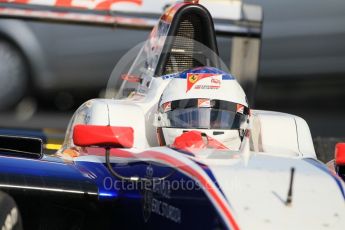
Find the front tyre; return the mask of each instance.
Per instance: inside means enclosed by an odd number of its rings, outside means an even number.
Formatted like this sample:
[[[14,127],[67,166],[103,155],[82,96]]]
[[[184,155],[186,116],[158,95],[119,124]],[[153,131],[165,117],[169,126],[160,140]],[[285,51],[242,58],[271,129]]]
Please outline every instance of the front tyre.
[[[0,191],[0,230],[22,230],[22,225],[19,211],[14,200],[8,195]]]
[[[22,99],[25,93],[27,87],[28,79],[28,73],[26,63],[22,54],[16,47],[7,41],[0,38],[0,111],[8,109],[12,107]]]

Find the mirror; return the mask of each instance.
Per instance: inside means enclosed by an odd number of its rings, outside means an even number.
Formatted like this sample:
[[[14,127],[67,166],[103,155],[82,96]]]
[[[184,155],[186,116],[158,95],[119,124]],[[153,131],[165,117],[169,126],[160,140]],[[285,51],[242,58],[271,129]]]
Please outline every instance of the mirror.
[[[134,131],[132,127],[103,126],[93,125],[76,125],[73,130],[73,141],[75,145],[83,147],[92,146],[108,147],[121,148],[130,148],[133,146],[134,136]]]
[[[335,161],[336,165],[345,165],[345,143],[337,143],[335,147]]]

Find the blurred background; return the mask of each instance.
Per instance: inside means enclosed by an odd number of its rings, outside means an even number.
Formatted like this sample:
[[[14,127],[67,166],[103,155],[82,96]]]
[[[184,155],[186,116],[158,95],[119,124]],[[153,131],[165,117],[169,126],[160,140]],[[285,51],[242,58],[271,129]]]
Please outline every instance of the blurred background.
[[[109,77],[117,61],[130,49],[147,38],[149,31],[141,31],[74,25],[16,20],[12,19],[0,19],[0,128],[31,128],[35,129],[50,128],[64,130],[74,110],[84,101],[91,98],[102,97]],[[308,122],[317,148],[334,148],[328,143],[345,139],[345,80],[345,0],[244,0],[244,2],[262,5],[264,12],[264,22],[260,70],[257,84],[255,101],[253,107],[258,109],[282,111],[303,117]],[[232,41],[219,36],[218,41],[222,59],[228,64],[231,51],[227,48]]]

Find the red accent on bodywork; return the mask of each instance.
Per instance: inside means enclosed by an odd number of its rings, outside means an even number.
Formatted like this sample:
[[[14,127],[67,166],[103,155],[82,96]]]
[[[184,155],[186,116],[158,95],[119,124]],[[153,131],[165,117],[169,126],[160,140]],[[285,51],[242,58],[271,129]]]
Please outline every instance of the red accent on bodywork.
[[[142,0],[106,0],[108,1],[103,1],[96,5],[95,9],[100,10],[109,10],[111,9],[111,5],[115,3],[119,3],[124,2],[133,3],[138,5],[142,5]]]
[[[0,0],[0,2],[16,3],[24,4],[28,4],[30,0],[11,0],[13,1],[5,0]]]
[[[82,8],[86,9],[87,7],[84,5],[89,3],[89,4],[93,6],[91,9],[100,10],[111,10],[111,6],[114,4],[119,3],[132,3],[140,6],[143,2],[143,0],[107,0],[99,1],[93,0],[83,1],[81,5],[80,2],[71,0],[55,0],[57,1],[50,3],[52,4],[45,4],[44,5],[67,8]],[[30,0],[0,0],[0,2],[27,4],[42,5],[44,4],[37,3],[31,3]]]
[[[101,1],[95,5],[94,6],[92,9],[101,10],[110,10],[112,5],[112,4],[124,2],[133,3],[139,5],[143,4],[142,3],[142,0],[103,0],[105,1]],[[55,4],[55,6],[69,8],[87,8],[84,6],[76,4],[78,3],[73,3],[73,0],[57,0]],[[96,1],[92,0],[88,0],[92,3],[93,3]],[[88,2],[83,2],[86,3]]]
[[[73,132],[73,140],[75,145],[83,147],[92,146],[120,147],[121,148],[131,148],[133,145],[134,137],[134,133],[133,128],[129,127],[100,126],[94,125],[75,125]]]
[[[57,0],[55,4],[55,6],[62,7],[71,7],[72,5],[72,0]]]
[[[179,136],[175,138],[174,142],[172,145],[172,147],[183,150],[196,149],[201,149],[206,148],[206,144],[204,142],[202,138],[201,132],[195,131],[188,131],[190,132],[186,132]]]
[[[191,176],[196,179],[209,195],[209,196],[213,198],[216,204],[222,212],[232,229],[236,230],[240,229],[238,225],[228,206],[224,200],[223,201],[217,192],[218,190],[214,184],[209,184],[206,178],[197,171],[188,165],[181,161],[175,158],[159,152],[151,151],[146,151],[132,156],[135,158],[156,160],[164,162],[174,167],[179,170]]]
[[[111,156],[118,157],[133,159],[141,159],[163,162],[166,164],[176,168],[177,169],[192,177],[200,183],[200,185],[205,191],[214,201],[216,205],[221,211],[231,229],[238,230],[239,227],[226,202],[221,197],[218,191],[217,194],[218,189],[214,184],[210,184],[204,176],[187,164],[174,157],[158,152],[154,151],[147,151],[139,153],[132,153],[128,151],[120,149],[111,149]],[[95,148],[83,148],[83,152],[80,153],[80,155],[105,155],[105,149]]]
[[[125,81],[131,82],[134,83],[139,83],[141,79],[139,78],[141,77],[134,75],[124,74],[120,76],[122,77],[121,78]]]
[[[205,190],[207,190],[211,197],[214,198],[215,202],[225,215],[226,219],[231,227],[231,229],[238,230],[239,230],[239,226],[238,225],[226,204],[220,197],[216,192],[217,188],[208,183],[208,182],[205,177],[204,177],[199,173],[191,167],[176,159],[177,158],[170,157],[167,155],[156,152],[150,151],[151,152],[146,152],[142,153],[144,157],[151,157],[165,162],[190,175],[196,179]]]
[[[208,146],[209,148],[220,149],[228,149],[227,147],[217,140],[213,138],[208,136],[207,139],[208,137]]]
[[[170,24],[172,21],[177,11],[183,6],[188,4],[192,4],[191,3],[187,3],[183,2],[184,3],[177,3],[168,8],[165,12],[161,17],[160,20],[165,21],[165,22]]]
[[[336,143],[335,150],[335,161],[336,165],[345,165],[345,143],[338,143],[337,145]]]
[[[106,152],[106,149],[101,147],[85,147],[80,150],[80,155],[78,156],[105,156]],[[114,148],[110,149],[110,156],[112,157],[129,158],[133,158],[133,154],[129,152],[122,149],[117,148]]]

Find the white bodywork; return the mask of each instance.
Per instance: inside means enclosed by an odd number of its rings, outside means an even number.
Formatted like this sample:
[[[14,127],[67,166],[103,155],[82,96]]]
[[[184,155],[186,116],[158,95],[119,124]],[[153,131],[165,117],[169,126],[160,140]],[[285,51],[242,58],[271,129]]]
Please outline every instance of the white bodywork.
[[[242,229],[343,229],[345,222],[345,211],[344,198],[341,193],[334,180],[324,172],[312,165],[307,163],[299,158],[284,158],[257,154],[253,155],[246,166],[239,159],[236,163],[220,165],[211,165],[210,167],[222,189],[229,201],[238,218],[238,222]],[[294,167],[296,171],[293,189],[293,200],[291,206],[286,206],[285,203],[289,187],[290,173],[290,167]]]
[[[106,125],[119,126],[128,126],[135,128],[134,148],[139,149],[144,149],[150,147],[158,146],[156,134],[156,128],[154,125],[154,114],[156,113],[160,96],[165,88],[169,84],[170,79],[163,80],[155,77],[152,81],[148,94],[144,97],[124,99],[120,100],[106,99],[96,99],[86,102],[77,110],[70,123],[67,133],[66,140],[72,140],[72,129],[75,124]],[[252,137],[253,141],[251,146],[253,151],[277,155],[281,155],[295,157],[309,157],[316,158],[315,152],[310,131],[308,125],[302,118],[289,114],[276,112],[257,110],[252,110],[251,127]]]
[[[102,99],[95,99],[87,102],[79,108],[71,121],[67,134],[64,149],[73,146],[72,139],[72,129],[77,123],[100,125],[129,126],[134,128],[134,148],[129,150],[134,153],[138,153],[144,150],[153,150],[174,158],[178,159],[189,167],[200,168],[194,161],[200,161],[208,166],[214,175],[229,203],[228,205],[241,229],[344,229],[345,221],[344,184],[336,180],[328,173],[304,159],[317,160],[310,132],[307,124],[302,118],[288,114],[257,110],[252,110],[250,152],[239,154],[239,157],[215,157],[209,158],[195,157],[192,162],[191,157],[165,147],[159,147],[156,138],[156,129],[152,122],[160,96],[169,81],[157,78],[152,81],[148,94],[144,98],[136,97],[124,100]],[[296,172],[293,188],[293,202],[289,207],[285,203],[289,186],[290,170],[293,166]],[[75,160],[89,161],[96,160],[91,157],[79,157]],[[220,208],[215,204],[216,209]]]

